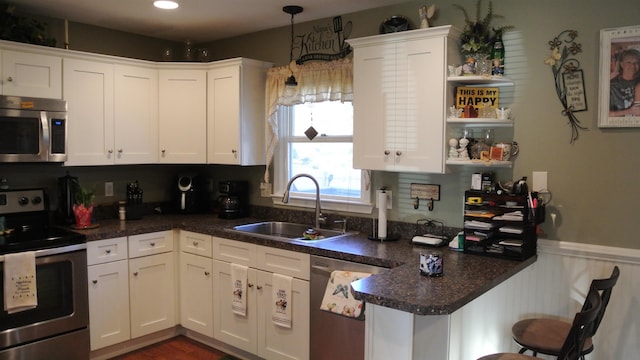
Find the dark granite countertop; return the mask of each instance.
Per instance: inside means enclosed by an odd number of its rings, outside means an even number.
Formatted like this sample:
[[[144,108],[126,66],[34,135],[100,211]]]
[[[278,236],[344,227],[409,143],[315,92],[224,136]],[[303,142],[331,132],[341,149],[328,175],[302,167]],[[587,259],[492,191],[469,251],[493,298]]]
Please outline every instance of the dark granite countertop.
[[[412,244],[408,238],[384,243],[368,240],[365,234],[345,236],[333,240],[312,244],[301,244],[258,238],[244,235],[226,230],[236,225],[262,221],[254,218],[247,218],[232,220],[220,219],[211,213],[201,215],[159,215],[147,216],[140,220],[102,220],[98,228],[79,231],[87,236],[87,241],[92,241],[123,236],[127,236],[177,228],[200,233],[268,246],[389,268],[375,275],[351,284],[356,298],[371,303],[419,315],[435,315],[450,314],[533,263],[536,257],[521,261],[501,259],[461,253],[444,247],[436,248]],[[419,274],[419,252],[436,252],[443,256],[444,277],[429,277]]]

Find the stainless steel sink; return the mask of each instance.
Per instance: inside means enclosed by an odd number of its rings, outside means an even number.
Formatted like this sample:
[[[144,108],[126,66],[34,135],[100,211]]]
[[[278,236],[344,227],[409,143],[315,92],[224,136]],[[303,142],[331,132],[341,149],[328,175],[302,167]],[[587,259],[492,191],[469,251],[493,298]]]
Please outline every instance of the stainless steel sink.
[[[283,241],[313,243],[335,239],[347,235],[354,234],[354,232],[343,232],[339,230],[318,229],[320,234],[318,238],[313,240],[304,237],[305,231],[313,227],[308,225],[295,223],[271,221],[254,223],[236,226],[231,229],[226,229],[229,231],[237,232],[258,237]]]

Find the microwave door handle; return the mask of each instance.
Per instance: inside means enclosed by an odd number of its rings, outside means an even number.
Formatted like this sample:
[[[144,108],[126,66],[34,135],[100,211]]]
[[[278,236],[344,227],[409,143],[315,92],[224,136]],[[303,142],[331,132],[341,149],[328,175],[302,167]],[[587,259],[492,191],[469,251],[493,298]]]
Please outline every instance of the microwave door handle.
[[[41,139],[40,146],[40,153],[38,154],[42,160],[46,160],[50,151],[50,137],[49,120],[46,111],[40,111],[40,130],[41,134],[40,139]]]

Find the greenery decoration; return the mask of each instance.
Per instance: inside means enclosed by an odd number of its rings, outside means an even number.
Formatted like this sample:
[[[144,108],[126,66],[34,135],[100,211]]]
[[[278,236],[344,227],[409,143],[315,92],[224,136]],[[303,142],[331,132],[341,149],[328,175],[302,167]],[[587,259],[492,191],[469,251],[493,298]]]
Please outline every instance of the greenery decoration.
[[[15,5],[10,5],[3,2],[0,6],[0,39],[33,44],[55,47],[57,39],[47,36],[46,31],[46,24],[40,22],[34,19],[16,15],[16,10]]]
[[[506,25],[496,28],[491,27],[492,20],[504,18],[504,16],[494,13],[492,2],[489,1],[488,11],[483,18],[481,14],[482,10],[482,0],[478,0],[476,4],[476,15],[475,20],[471,20],[469,14],[465,8],[458,4],[451,4],[456,8],[462,12],[465,18],[465,25],[461,37],[461,52],[466,55],[480,53],[489,55],[495,40],[501,37],[503,32],[515,28],[510,25]]]
[[[92,189],[88,189],[83,187],[78,184],[75,189],[75,193],[74,196],[76,205],[84,205],[87,209],[93,204],[95,197],[94,191]]]
[[[574,56],[582,51],[581,43],[575,41],[578,35],[577,30],[564,30],[557,36],[548,42],[551,53],[544,61],[545,64],[550,66],[553,74],[556,93],[563,107],[562,115],[568,117],[571,130],[570,144],[572,144],[579,138],[579,130],[589,130],[582,125],[575,115],[573,107],[568,105],[566,97],[567,91],[562,74],[580,70],[580,62],[571,56]]]

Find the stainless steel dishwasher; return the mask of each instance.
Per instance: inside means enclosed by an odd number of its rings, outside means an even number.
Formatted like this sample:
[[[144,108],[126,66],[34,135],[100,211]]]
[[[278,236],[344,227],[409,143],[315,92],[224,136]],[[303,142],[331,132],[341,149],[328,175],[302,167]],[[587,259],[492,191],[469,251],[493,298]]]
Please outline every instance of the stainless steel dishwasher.
[[[316,256],[311,256],[310,325],[310,360],[359,360],[364,358],[365,322],[360,320],[328,312],[320,309],[323,296],[332,271],[336,270],[362,272],[375,274],[379,272],[381,268],[375,266]]]

